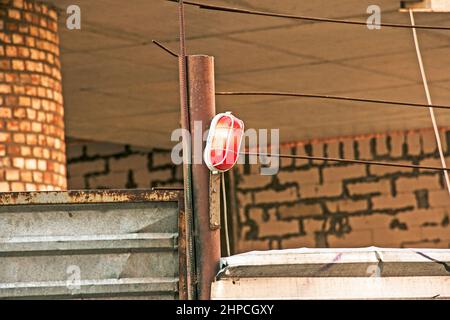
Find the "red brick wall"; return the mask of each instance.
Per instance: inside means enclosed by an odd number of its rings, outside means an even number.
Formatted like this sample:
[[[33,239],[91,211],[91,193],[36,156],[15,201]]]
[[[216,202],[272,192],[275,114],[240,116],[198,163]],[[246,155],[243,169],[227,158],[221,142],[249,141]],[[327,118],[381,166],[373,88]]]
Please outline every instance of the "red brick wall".
[[[66,189],[65,152],[62,93],[59,54],[59,40],[57,32],[57,14],[55,10],[40,2],[28,0],[0,0],[0,192],[15,191],[56,190]]]
[[[350,164],[339,164],[330,162],[282,159],[280,173],[275,176],[260,176],[258,166],[242,165],[235,169],[236,195],[239,213],[234,216],[236,251],[241,252],[258,249],[272,249],[304,247],[354,247],[371,246],[394,247],[433,247],[448,248],[450,244],[450,228],[449,223],[450,197],[444,186],[443,174],[434,171]],[[313,141],[282,146],[281,153],[354,159],[363,159],[414,164],[440,166],[434,135],[432,130],[424,130],[371,136]],[[450,131],[442,130],[441,135],[447,157],[449,155]]]

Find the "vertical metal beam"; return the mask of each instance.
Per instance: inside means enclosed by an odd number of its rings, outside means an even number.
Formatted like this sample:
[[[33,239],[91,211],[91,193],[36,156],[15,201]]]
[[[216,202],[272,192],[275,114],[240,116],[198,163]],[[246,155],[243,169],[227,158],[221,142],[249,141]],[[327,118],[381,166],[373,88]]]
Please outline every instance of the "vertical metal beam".
[[[210,171],[204,163],[202,155],[204,148],[203,135],[215,114],[215,92],[214,69],[214,58],[209,56],[199,55],[188,56],[187,61],[189,97],[189,114],[193,147],[192,159],[194,159],[192,167],[193,205],[194,212],[196,267],[197,271],[197,288],[198,298],[203,300],[210,299],[211,285],[218,271],[219,265],[219,260],[221,256],[220,249],[220,229],[211,227],[210,223],[209,204]]]

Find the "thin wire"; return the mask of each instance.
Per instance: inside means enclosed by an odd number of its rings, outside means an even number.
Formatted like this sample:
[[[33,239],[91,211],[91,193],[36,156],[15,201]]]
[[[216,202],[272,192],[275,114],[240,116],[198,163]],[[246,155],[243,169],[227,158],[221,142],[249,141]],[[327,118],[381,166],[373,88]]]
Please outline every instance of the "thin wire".
[[[171,55],[177,58],[178,58],[178,54],[177,54],[173,51],[169,49],[169,48],[165,46],[161,43],[155,40],[152,40],[152,43],[159,47]]]
[[[350,20],[336,19],[315,17],[295,15],[283,14],[244,9],[222,6],[215,5],[211,5],[190,1],[185,1],[186,6],[187,5],[197,6],[201,9],[220,11],[253,15],[265,16],[272,17],[311,21],[333,23],[345,24],[358,25],[362,25],[367,26],[367,22],[361,21]],[[381,23],[378,25],[383,27],[400,28],[405,28],[409,29],[413,28],[411,25],[402,24],[386,23]],[[418,25],[414,27],[420,29],[443,30],[450,30],[450,27],[440,26]],[[178,0],[166,0],[173,2]]]
[[[222,173],[221,177],[222,189],[223,200],[224,216],[224,222],[225,236],[226,244],[227,256],[231,256],[230,241],[229,236],[228,223],[226,197],[225,178],[225,173]]]
[[[313,98],[324,99],[337,100],[352,101],[369,103],[382,104],[388,104],[402,106],[409,106],[414,107],[429,108],[430,106],[429,104],[425,104],[406,102],[385,100],[373,99],[356,98],[344,96],[325,95],[288,92],[262,91],[236,91],[234,92],[216,92],[216,95],[227,96],[244,96],[248,95],[257,96],[281,96],[292,97]],[[433,105],[433,108],[446,109],[450,109],[450,106],[446,105]]]
[[[446,169],[446,163],[441,142],[440,136],[435,115],[432,103],[431,95],[429,90],[428,83],[425,71],[421,52],[418,39],[417,32],[415,28],[413,28],[413,37],[420,69],[421,74],[426,96],[429,106],[429,110],[432,122],[437,144],[441,162],[443,168]],[[450,194],[450,181],[448,171],[444,171],[445,180],[449,194]],[[410,13],[411,25],[415,27],[415,22],[414,15],[412,9],[410,9],[409,12]]]
[[[450,170],[450,169],[438,167],[430,166],[411,165],[405,164],[400,164],[383,162],[364,160],[345,159],[337,158],[319,157],[311,156],[291,155],[287,154],[274,154],[254,152],[240,152],[241,155],[270,157],[285,158],[294,159],[311,160],[326,161],[346,163],[359,164],[364,164],[382,166],[395,167],[408,168],[429,170],[442,171],[446,171]]]

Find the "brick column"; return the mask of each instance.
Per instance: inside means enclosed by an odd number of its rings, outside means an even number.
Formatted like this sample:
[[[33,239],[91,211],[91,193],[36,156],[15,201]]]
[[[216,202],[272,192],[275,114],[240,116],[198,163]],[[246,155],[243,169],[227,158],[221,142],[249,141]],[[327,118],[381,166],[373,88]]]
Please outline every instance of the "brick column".
[[[66,189],[66,165],[61,77],[59,54],[59,40],[57,32],[57,12],[50,6],[41,2],[30,0],[0,0],[0,192],[17,191],[58,190]]]

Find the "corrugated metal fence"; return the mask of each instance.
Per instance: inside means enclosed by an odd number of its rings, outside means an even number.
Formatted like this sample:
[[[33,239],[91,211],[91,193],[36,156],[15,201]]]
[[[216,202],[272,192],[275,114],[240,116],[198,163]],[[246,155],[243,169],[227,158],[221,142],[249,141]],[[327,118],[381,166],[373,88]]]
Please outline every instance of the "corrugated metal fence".
[[[12,193],[0,195],[0,298],[69,298],[78,299],[103,298],[186,299],[186,265],[183,199],[181,191],[104,191],[41,192],[35,193]]]

